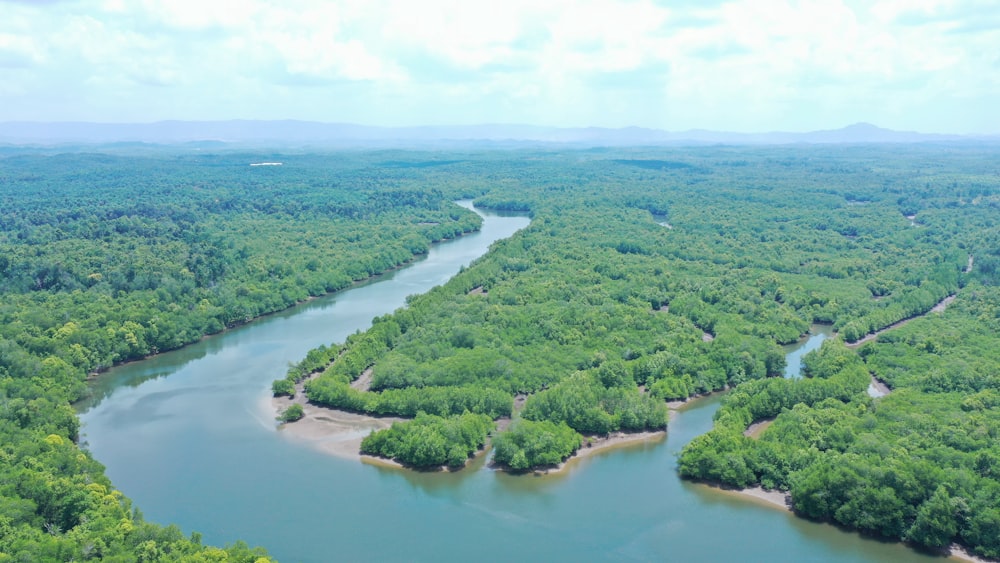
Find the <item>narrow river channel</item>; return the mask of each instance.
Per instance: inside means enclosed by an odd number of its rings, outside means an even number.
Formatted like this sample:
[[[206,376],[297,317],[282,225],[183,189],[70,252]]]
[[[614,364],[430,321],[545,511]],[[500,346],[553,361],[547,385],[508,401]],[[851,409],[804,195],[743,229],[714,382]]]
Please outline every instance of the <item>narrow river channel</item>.
[[[551,476],[510,476],[478,465],[456,473],[420,473],[372,466],[324,454],[279,435],[266,407],[270,382],[313,347],[340,341],[378,316],[405,304],[405,297],[441,284],[498,240],[527,225],[529,219],[486,214],[482,231],[434,247],[425,259],[370,283],[255,322],[180,350],[113,369],[98,379],[92,400],[80,404],[84,442],[117,485],[151,521],[178,524],[185,532],[200,531],[207,543],[224,544],[240,539],[266,547],[283,562],[457,560],[500,561],[576,560],[581,561],[911,561],[931,559],[897,544],[877,542],[704,486],[678,480],[674,456],[688,440],[710,429],[719,396],[693,402],[671,423],[668,439],[602,453],[573,463],[565,473]]]

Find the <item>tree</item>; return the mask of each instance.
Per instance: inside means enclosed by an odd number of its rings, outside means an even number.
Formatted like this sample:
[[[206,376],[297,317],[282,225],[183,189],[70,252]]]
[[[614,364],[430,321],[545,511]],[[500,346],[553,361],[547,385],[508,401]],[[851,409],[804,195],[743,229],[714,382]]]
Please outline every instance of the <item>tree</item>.
[[[944,547],[950,544],[958,531],[957,513],[955,503],[943,486],[939,486],[932,496],[919,507],[915,521],[906,533],[906,539],[913,542],[931,547]]]

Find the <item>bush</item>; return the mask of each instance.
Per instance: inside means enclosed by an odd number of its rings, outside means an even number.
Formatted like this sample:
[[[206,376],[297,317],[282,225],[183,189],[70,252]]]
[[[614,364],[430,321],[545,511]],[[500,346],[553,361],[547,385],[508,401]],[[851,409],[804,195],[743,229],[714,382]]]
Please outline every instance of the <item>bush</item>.
[[[550,421],[542,421],[538,422],[519,418],[508,429],[494,438],[494,458],[495,462],[517,471],[527,470],[535,467],[558,464],[570,456],[580,447],[581,437],[564,422],[557,424]]]
[[[295,387],[293,382],[288,379],[281,379],[273,381],[272,385],[272,392],[274,397],[285,395],[291,397],[295,396]]]
[[[495,427],[489,416],[467,412],[457,416],[443,417],[420,412],[414,420],[394,423],[391,428],[377,431],[364,438],[361,445],[361,453],[394,459],[402,463],[416,467],[463,466],[471,454],[484,447],[487,434]]]
[[[294,403],[282,412],[276,419],[284,423],[297,421],[304,417],[305,414],[302,405],[298,403]]]

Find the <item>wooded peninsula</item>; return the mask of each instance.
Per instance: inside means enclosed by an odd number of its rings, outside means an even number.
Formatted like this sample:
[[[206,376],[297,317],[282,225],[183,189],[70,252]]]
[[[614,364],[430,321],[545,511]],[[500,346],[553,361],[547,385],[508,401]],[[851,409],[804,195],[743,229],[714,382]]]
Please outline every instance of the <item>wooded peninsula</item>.
[[[532,223],[431,292],[410,297],[406,307],[375,319],[370,329],[312,351],[275,380],[272,393],[343,411],[408,419],[365,437],[360,451],[415,467],[460,467],[489,445],[493,464],[515,473],[560,464],[588,442],[610,434],[666,430],[669,402],[729,389],[712,431],[692,441],[679,456],[682,476],[738,488],[761,487],[788,492],[795,513],[930,549],[958,543],[981,557],[1000,556],[1000,147],[968,144],[590,149],[547,148],[434,152],[389,150],[279,153],[242,150],[193,151],[182,147],[103,147],[61,151],[0,148],[0,560],[268,561],[267,551],[238,542],[223,549],[202,545],[199,534],[147,522],[79,442],[79,422],[71,404],[88,395],[87,381],[111,366],[167,351],[391,270],[426,253],[432,243],[477,230],[480,216],[452,202],[469,198],[480,208],[529,214]],[[814,324],[829,324],[837,334],[805,358],[804,378],[785,380],[783,344],[795,342]],[[866,392],[874,377],[892,392],[877,398]],[[774,420],[757,436],[746,429],[769,418]]]

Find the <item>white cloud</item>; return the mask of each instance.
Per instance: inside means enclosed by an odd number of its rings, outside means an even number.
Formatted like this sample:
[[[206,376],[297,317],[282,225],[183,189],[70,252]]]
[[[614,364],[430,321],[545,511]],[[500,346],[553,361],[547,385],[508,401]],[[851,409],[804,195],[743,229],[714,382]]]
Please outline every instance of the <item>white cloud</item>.
[[[0,68],[31,67],[42,63],[45,57],[42,47],[31,37],[6,33],[0,33]]]
[[[383,124],[525,122],[559,125],[638,125],[676,129],[697,127],[749,130],[829,128],[863,120],[899,128],[961,132],[1000,128],[1000,119],[984,100],[1000,98],[1000,70],[996,62],[1000,23],[987,1],[927,0],[735,0],[715,3],[638,0],[521,0],[471,2],[458,0],[286,1],[106,0],[102,3],[4,4],[0,25],[0,67],[11,70],[0,95],[0,119],[68,119],[125,120],[240,118],[291,118]]]

